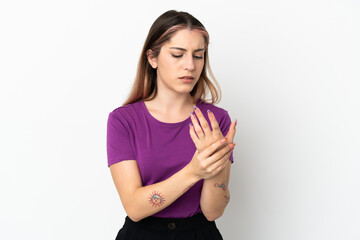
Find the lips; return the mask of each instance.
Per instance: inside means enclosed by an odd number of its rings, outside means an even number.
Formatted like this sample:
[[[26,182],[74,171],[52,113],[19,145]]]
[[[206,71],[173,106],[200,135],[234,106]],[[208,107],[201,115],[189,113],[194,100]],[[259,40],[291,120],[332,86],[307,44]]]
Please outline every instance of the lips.
[[[181,77],[179,78],[181,79],[188,80],[192,80],[195,78],[191,76],[183,76]]]

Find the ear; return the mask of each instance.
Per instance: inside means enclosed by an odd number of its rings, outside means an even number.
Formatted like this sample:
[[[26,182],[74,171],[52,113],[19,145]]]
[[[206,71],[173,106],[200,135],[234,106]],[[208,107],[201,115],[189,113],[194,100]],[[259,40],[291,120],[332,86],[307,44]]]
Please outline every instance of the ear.
[[[147,58],[149,63],[152,67],[152,68],[156,69],[157,67],[157,59],[154,55],[153,51],[150,49],[148,50],[147,51]]]

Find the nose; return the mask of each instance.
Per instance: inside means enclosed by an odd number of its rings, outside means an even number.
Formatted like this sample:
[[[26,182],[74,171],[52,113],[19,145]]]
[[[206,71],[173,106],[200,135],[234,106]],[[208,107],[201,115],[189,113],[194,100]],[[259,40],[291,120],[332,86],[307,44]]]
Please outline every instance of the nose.
[[[190,55],[185,58],[184,59],[184,69],[187,70],[191,71],[194,70],[195,66],[194,64],[194,60],[192,55]]]

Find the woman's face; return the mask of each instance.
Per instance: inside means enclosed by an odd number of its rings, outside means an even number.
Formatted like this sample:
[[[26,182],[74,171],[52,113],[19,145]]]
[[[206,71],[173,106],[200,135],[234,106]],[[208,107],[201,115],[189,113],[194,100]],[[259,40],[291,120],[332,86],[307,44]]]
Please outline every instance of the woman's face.
[[[157,69],[157,83],[158,91],[170,91],[183,94],[186,93],[186,94],[190,93],[199,79],[204,66],[205,41],[203,35],[199,32],[187,29],[183,29],[176,32],[171,39],[162,46],[159,55],[155,58],[149,59],[150,64]]]

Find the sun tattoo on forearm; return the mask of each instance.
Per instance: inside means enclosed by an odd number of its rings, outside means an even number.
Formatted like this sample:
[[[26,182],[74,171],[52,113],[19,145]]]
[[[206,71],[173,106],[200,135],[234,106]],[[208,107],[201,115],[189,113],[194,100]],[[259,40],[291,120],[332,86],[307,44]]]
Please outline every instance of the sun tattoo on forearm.
[[[158,207],[162,206],[165,202],[165,199],[163,195],[160,194],[162,193],[155,191],[154,191],[150,194],[149,195],[149,203],[153,205],[153,207]]]

